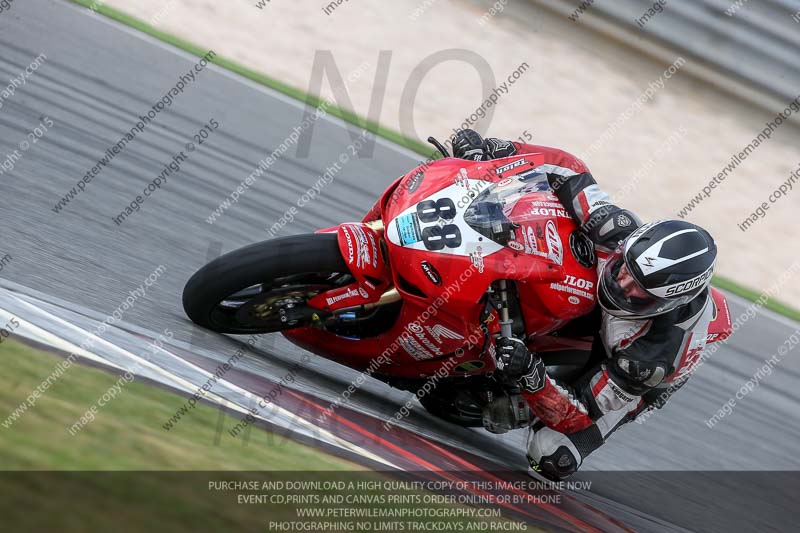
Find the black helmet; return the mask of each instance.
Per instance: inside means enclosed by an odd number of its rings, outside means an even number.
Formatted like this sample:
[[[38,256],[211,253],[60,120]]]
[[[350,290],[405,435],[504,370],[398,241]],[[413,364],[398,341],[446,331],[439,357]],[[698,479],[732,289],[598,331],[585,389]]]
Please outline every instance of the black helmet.
[[[664,220],[644,225],[628,236],[608,259],[603,268],[599,283],[598,300],[604,310],[617,317],[645,318],[665,313],[689,302],[706,289],[710,283],[716,259],[717,249],[713,239],[707,231],[693,224],[678,220]]]

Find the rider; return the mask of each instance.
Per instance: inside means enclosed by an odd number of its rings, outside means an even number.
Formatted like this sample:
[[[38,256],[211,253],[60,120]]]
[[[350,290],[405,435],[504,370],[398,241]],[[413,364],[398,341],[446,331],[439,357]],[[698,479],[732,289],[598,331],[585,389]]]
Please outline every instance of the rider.
[[[547,375],[543,361],[519,339],[501,338],[496,342],[496,370],[507,379],[518,382],[529,407],[538,420],[532,425],[528,439],[527,454],[532,469],[552,479],[562,479],[574,473],[588,455],[602,445],[611,433],[649,408],[660,408],[666,400],[685,380],[706,343],[708,326],[713,314],[709,285],[717,253],[715,242],[706,230],[684,221],[666,220],[643,225],[634,214],[613,204],[610,197],[601,191],[582,160],[558,149],[482,137],[474,130],[460,130],[453,139],[453,152],[456,157],[473,160],[487,160],[529,153],[544,154],[544,169],[551,187],[571,216],[594,243],[598,258],[598,298],[602,311],[602,324],[599,337],[603,359],[569,387]]]

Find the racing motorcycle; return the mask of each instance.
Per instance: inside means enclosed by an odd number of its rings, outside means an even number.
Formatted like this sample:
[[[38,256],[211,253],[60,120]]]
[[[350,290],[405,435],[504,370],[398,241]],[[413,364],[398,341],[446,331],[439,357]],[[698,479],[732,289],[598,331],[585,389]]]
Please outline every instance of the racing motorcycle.
[[[253,334],[279,332],[296,345],[321,356],[361,371],[396,387],[415,392],[423,406],[437,417],[466,426],[481,426],[484,413],[501,398],[515,398],[518,391],[494,375],[493,336],[516,336],[542,356],[550,374],[568,382],[581,374],[597,355],[592,342],[599,327],[596,308],[596,260],[592,244],[571,218],[549,186],[541,154],[530,154],[489,161],[469,161],[451,158],[441,143],[429,138],[444,157],[419,166],[393,182],[361,221],[253,244],[221,256],[197,271],[184,288],[183,303],[187,315],[198,325],[223,334]],[[731,321],[723,294],[712,289],[717,314],[709,330],[709,342],[722,339]]]

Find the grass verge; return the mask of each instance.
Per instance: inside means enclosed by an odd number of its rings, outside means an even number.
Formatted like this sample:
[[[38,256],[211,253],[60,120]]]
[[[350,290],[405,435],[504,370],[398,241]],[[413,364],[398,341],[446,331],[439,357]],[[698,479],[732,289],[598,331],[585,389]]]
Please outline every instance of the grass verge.
[[[171,392],[135,381],[124,386],[120,394],[99,410],[96,419],[72,437],[66,430],[118,381],[117,375],[77,364],[69,368],[11,427],[0,427],[0,514],[9,531],[109,531],[146,531],[157,523],[160,531],[193,531],[254,530],[253,524],[264,523],[263,509],[255,506],[227,505],[207,490],[208,479],[217,479],[220,474],[186,474],[175,470],[226,471],[225,479],[240,480],[253,477],[242,471],[316,469],[343,472],[359,471],[360,466],[259,429],[252,430],[259,435],[246,444],[228,434],[229,427],[222,427],[219,444],[215,444],[219,414],[215,408],[201,404],[172,431],[166,432],[160,426],[185,399]],[[4,417],[18,407],[37,386],[52,373],[61,358],[6,339],[0,347],[3,375],[0,381],[0,412]],[[237,419],[225,417],[231,427]]]
[[[184,399],[169,391],[133,380],[98,412],[95,419],[72,437],[67,429],[119,381],[117,375],[75,363],[10,427],[0,426],[0,515],[9,531],[62,531],[67,533],[93,531],[151,531],[154,525],[161,531],[273,531],[271,524],[304,524],[325,519],[304,518],[297,509],[351,509],[362,507],[334,500],[343,492],[337,488],[303,490],[303,497],[317,493],[317,502],[264,501],[265,496],[293,494],[297,491],[264,489],[262,483],[336,482],[341,484],[388,482],[382,474],[257,428],[258,435],[247,441],[227,434],[237,419],[226,417],[230,423],[217,434],[219,412],[212,406],[200,404],[169,433],[160,425]],[[61,358],[6,339],[0,347],[3,375],[0,385],[0,414],[12,412],[51,373]],[[471,530],[469,524],[477,521],[458,514],[464,507],[440,501],[422,501],[429,492],[409,491],[420,495],[422,505],[394,505],[385,489],[347,490],[370,497],[370,510],[406,508],[410,515],[421,507],[443,514],[435,522]],[[256,488],[226,489],[219,483],[257,483]],[[504,516],[476,520],[488,523],[510,524]],[[387,520],[373,517],[371,530]]]
[[[416,152],[425,158],[436,157],[436,152],[427,144],[365,119],[351,111],[332,106],[327,109],[330,114]],[[103,5],[95,10],[106,16],[199,57],[203,57],[209,51],[181,38],[153,27],[147,23],[109,6]],[[296,88],[218,55],[211,62],[231,71],[312,106],[319,106],[321,99]],[[748,300],[755,301],[761,296],[758,291],[746,287],[730,279],[718,275],[714,277],[714,285]],[[765,307],[792,319],[800,321],[800,311],[782,302],[771,299],[766,302]],[[87,7],[97,2],[93,0],[70,0],[74,3]]]
[[[8,470],[305,470],[311,465],[318,470],[341,471],[360,470],[357,465],[259,428],[253,429],[250,438],[230,436],[228,432],[239,420],[230,416],[223,417],[223,426],[219,432],[220,412],[212,406],[200,403],[169,432],[160,427],[186,399],[174,393],[136,381],[126,384],[116,376],[101,370],[76,364],[71,367],[24,413],[9,427],[0,426],[0,468]],[[0,385],[0,411],[3,417],[15,410],[39,384],[49,376],[61,358],[12,341],[4,341],[0,347],[3,375]],[[116,384],[123,385],[117,396],[98,409],[96,418],[73,436],[67,430]]]

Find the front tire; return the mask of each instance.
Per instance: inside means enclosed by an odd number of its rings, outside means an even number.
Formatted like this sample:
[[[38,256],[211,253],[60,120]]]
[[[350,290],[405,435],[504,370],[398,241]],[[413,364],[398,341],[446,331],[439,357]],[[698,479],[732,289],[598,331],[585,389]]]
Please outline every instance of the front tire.
[[[183,291],[183,306],[188,317],[196,324],[220,333],[245,334],[267,333],[300,327],[305,324],[282,323],[276,314],[270,314],[272,309],[287,302],[300,305],[320,292],[352,282],[352,277],[339,251],[337,233],[301,235],[279,238],[250,245],[221,256],[197,271],[188,281]]]

